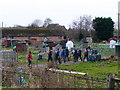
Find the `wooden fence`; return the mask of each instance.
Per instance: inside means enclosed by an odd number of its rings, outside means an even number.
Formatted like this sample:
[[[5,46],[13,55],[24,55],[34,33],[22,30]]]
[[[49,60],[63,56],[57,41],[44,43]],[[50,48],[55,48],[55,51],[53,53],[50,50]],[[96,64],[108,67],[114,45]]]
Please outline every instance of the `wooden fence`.
[[[63,73],[56,71],[52,71],[48,69],[44,68],[37,68],[33,70],[34,69],[22,69],[22,72],[19,72],[19,69],[17,69],[13,71],[13,70],[9,68],[10,69],[3,68],[3,74],[2,72],[3,76],[2,74],[3,82],[3,86],[6,85],[8,85],[10,87],[17,88],[15,87],[24,88],[22,87],[27,88],[99,88],[103,87],[101,88],[106,88],[107,84],[106,85],[106,80],[101,80],[93,78],[89,78],[87,75],[83,76],[79,76],[74,74],[62,72]],[[22,79],[23,77],[24,79],[26,83],[27,84],[23,84]],[[18,79],[20,78],[21,78],[19,82]]]
[[[120,79],[114,77],[116,76],[112,75],[110,76],[108,76],[107,84],[107,88],[110,88],[112,90],[116,88],[120,88]]]

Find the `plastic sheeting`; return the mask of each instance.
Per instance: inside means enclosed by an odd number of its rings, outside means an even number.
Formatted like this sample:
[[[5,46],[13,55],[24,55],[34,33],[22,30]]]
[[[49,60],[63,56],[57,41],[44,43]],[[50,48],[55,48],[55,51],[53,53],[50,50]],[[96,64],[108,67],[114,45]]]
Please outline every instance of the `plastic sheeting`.
[[[73,49],[74,43],[72,41],[67,41],[66,46],[67,47],[68,47],[69,51],[72,47]]]
[[[114,40],[110,40],[110,48],[115,48],[115,45],[113,45],[117,42]]]

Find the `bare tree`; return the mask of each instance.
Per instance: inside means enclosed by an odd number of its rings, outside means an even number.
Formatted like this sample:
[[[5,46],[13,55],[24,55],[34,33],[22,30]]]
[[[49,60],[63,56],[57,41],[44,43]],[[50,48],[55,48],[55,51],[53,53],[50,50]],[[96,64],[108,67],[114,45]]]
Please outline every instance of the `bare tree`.
[[[24,26],[20,25],[14,25],[14,28],[24,28]]]
[[[92,29],[92,18],[89,14],[89,17],[88,15],[85,15],[81,16],[76,20],[73,21],[72,26],[73,29],[81,30],[85,30],[88,31]]]
[[[93,28],[92,28],[92,17],[90,15],[84,15],[79,17],[78,19],[75,20],[72,22],[72,25],[70,26],[70,29],[68,30],[68,33],[69,35],[68,35],[71,38],[75,39],[75,40],[81,40],[81,37],[84,38],[88,36],[91,36],[91,31]],[[81,36],[82,35],[82,36]]]
[[[49,18],[47,18],[44,20],[43,27],[47,27],[48,25],[52,23],[52,20]]]
[[[79,41],[87,36],[91,35],[90,34],[90,32],[88,31],[83,30],[79,30],[71,29],[69,28],[66,33],[68,37],[69,38],[74,40]]]
[[[36,19],[27,27],[37,28],[35,27],[40,27],[42,24],[42,20],[38,19]]]

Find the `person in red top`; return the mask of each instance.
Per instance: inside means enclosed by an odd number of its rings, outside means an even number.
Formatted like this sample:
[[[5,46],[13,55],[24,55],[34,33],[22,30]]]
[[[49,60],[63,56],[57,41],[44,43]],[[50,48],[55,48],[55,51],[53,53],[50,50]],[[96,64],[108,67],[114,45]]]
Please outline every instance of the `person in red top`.
[[[78,49],[77,54],[78,52],[78,58],[80,58],[82,62],[82,53],[81,49]]]
[[[28,66],[31,66],[32,60],[32,54],[30,50],[29,52],[26,56],[28,60]]]
[[[86,57],[87,61],[88,61],[88,48],[86,48],[84,52],[84,58],[83,63]]]

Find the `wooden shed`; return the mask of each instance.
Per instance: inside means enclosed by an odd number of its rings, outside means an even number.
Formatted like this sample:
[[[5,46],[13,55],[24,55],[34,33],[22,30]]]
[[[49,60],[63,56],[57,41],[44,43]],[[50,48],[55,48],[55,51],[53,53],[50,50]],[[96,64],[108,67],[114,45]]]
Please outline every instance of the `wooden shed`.
[[[26,43],[16,43],[16,51],[18,52],[27,51],[27,48]]]
[[[11,45],[11,41],[9,40],[5,40],[3,43],[4,47],[10,47]]]

